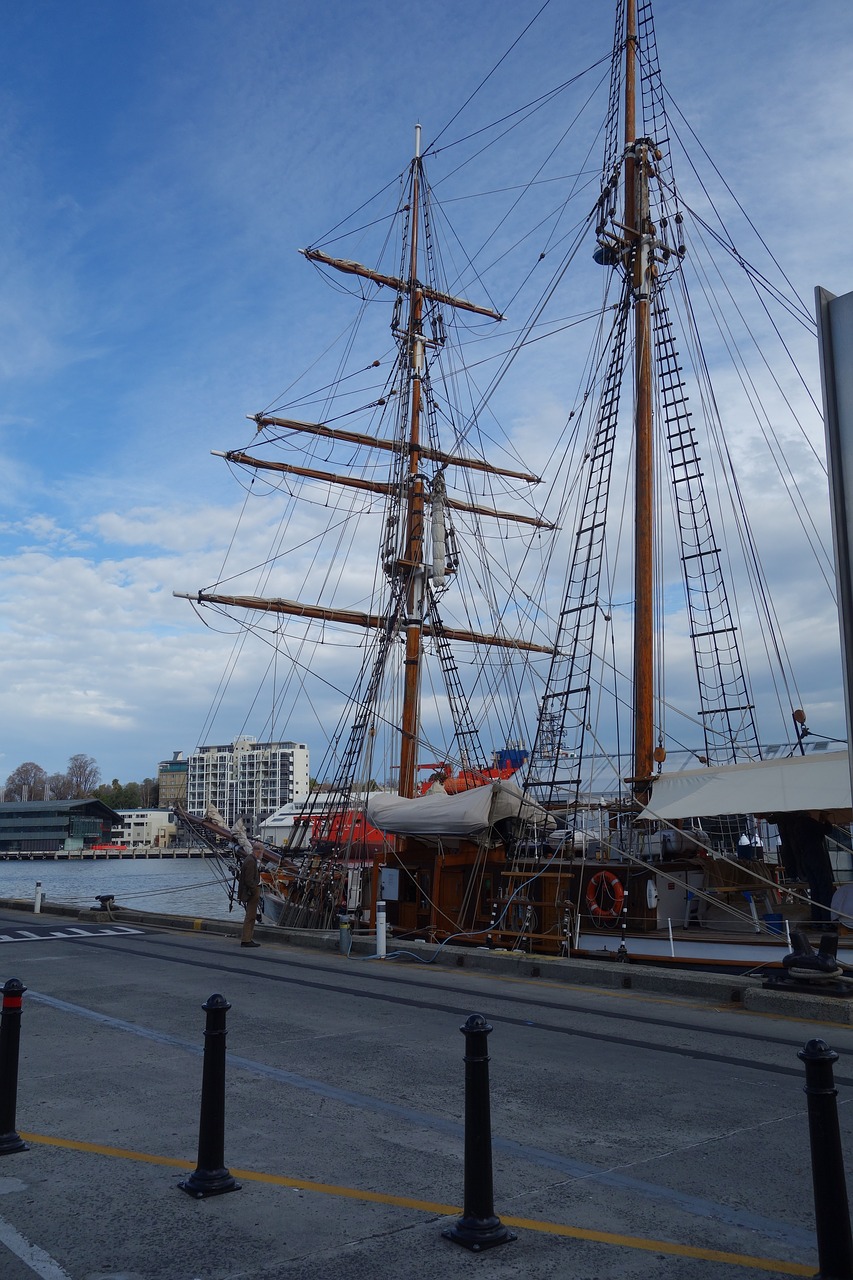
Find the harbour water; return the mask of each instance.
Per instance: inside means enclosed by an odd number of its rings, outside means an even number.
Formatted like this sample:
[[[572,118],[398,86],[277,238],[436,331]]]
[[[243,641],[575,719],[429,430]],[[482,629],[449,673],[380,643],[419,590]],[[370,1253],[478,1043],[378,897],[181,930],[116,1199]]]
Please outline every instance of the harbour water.
[[[51,902],[76,905],[82,910],[95,906],[98,895],[113,894],[118,906],[147,911],[188,915],[219,919],[228,918],[227,872],[224,864],[215,858],[193,859],[151,859],[130,860],[62,861],[0,861],[0,898],[34,898],[36,881],[41,883],[46,910]]]

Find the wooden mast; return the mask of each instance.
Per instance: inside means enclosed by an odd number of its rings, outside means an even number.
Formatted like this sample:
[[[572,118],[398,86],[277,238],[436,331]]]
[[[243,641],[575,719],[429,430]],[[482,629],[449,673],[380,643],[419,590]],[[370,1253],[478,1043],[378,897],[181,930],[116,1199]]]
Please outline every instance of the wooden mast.
[[[421,381],[423,369],[424,345],[422,332],[423,295],[418,283],[418,249],[420,186],[420,154],[421,126],[416,124],[412,177],[408,339],[411,379],[409,439],[409,482],[407,500],[406,543],[403,563],[398,568],[408,574],[405,664],[402,713],[399,795],[410,798],[415,796],[416,766],[422,657],[422,615],[425,586],[425,567],[423,561],[424,527],[424,488],[420,468]]]
[[[422,195],[421,127],[416,125],[410,206],[410,244],[408,278],[404,280],[373,271],[355,262],[333,258],[317,249],[302,250],[306,258],[408,294],[409,305],[406,334],[411,388],[408,439],[403,447],[409,454],[404,537],[398,559],[388,571],[405,581],[406,603],[405,632],[405,662],[402,709],[400,770],[398,789],[401,796],[411,798],[416,794],[416,780],[422,658],[422,637],[427,631],[423,619],[428,570],[424,560],[424,513],[427,500],[422,464],[425,459],[440,460],[441,456],[421,442],[422,385],[425,363],[425,338],[422,332],[424,300],[435,301],[499,320],[503,318],[499,313],[424,285],[418,280],[418,258]],[[341,431],[332,431],[322,424],[302,424],[283,419],[281,426],[344,438]],[[372,440],[372,444],[388,447],[386,443]],[[265,420],[260,416],[257,420],[260,427]]]
[[[408,455],[407,472],[398,543],[386,569],[405,597],[405,659],[398,791],[401,796],[411,798],[416,794],[423,637],[436,635],[436,629],[424,619],[429,567],[425,562],[424,511],[432,500],[423,470],[424,461],[437,462],[441,467],[458,466],[537,483],[541,478],[529,473],[492,466],[480,460],[437,450],[421,439],[421,426],[426,339],[423,333],[424,303],[434,302],[500,321],[505,317],[492,309],[432,288],[418,279],[420,222],[425,209],[421,152],[421,127],[417,125],[411,173],[409,262],[406,278],[386,275],[349,260],[335,258],[317,249],[299,250],[307,259],[408,295],[408,312],[404,338],[410,383],[407,430],[400,423],[402,439],[387,440],[322,423],[310,423],[260,414],[251,416],[258,428],[273,427]],[[196,601],[371,628],[386,628],[390,620],[383,616],[287,600],[225,595],[204,591],[192,594],[174,593]],[[255,458],[239,450],[220,455],[235,463],[379,494],[392,493],[392,484]],[[441,626],[441,638],[551,654],[551,646]],[[444,507],[550,529],[554,526],[540,518],[443,497]]]
[[[653,683],[654,609],[653,576],[654,512],[653,428],[651,370],[650,253],[651,235],[648,188],[648,140],[636,137],[637,14],[636,0],[626,0],[625,123],[625,223],[630,240],[634,305],[635,366],[634,452],[635,458],[635,521],[633,706],[634,726],[633,775],[636,799],[646,804],[654,765],[654,687]]]

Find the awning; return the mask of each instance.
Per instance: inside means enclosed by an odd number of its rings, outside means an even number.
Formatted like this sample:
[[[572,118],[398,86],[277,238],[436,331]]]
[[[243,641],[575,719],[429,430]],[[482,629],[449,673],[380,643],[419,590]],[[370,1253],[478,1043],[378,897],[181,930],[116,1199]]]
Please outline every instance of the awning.
[[[706,768],[661,775],[654,781],[651,799],[639,818],[669,820],[738,813],[749,814],[765,814],[780,811],[843,811],[851,808],[851,786],[847,750],[793,757],[785,759]]]
[[[452,795],[439,790],[413,799],[374,793],[368,800],[366,810],[369,823],[384,833],[419,836],[473,836],[485,831],[501,819],[514,818],[542,825],[553,822],[539,805],[526,799],[516,784],[506,781],[498,781]]]

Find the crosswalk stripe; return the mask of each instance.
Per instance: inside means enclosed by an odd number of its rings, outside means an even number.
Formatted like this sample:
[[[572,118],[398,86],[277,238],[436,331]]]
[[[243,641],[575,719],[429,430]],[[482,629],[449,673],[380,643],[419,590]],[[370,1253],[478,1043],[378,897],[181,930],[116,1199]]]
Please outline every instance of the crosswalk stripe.
[[[125,925],[93,925],[84,927],[70,927],[64,930],[46,929],[41,934],[23,928],[15,929],[0,935],[0,943],[9,943],[44,940],[75,940],[81,937],[85,938],[101,936],[132,935],[143,935],[145,931]]]

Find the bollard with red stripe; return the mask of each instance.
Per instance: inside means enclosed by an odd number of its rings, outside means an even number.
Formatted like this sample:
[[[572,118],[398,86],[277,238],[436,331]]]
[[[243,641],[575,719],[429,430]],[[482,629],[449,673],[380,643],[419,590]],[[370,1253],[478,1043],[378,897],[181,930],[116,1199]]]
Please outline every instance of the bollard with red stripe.
[[[0,1017],[0,1154],[9,1154],[30,1149],[15,1130],[22,995],[26,989],[19,979],[12,978],[7,980],[2,989],[2,1013]]]

